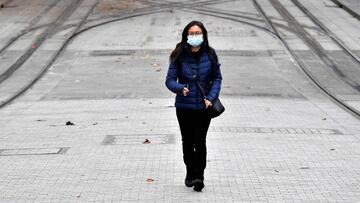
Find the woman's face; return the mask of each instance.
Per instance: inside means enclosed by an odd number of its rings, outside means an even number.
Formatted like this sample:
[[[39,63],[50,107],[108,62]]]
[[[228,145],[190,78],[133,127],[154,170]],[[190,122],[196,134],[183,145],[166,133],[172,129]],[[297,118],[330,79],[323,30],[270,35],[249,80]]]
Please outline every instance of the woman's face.
[[[202,30],[199,26],[195,25],[191,27],[190,27],[188,31],[188,36],[192,36],[196,35],[194,36],[199,36],[203,34],[202,31]]]

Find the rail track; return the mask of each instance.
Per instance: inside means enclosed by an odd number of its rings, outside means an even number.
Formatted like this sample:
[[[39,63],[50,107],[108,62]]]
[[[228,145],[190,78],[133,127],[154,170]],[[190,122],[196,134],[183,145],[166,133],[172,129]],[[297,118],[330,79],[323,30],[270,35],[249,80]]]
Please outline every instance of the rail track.
[[[360,66],[360,58],[337,37],[333,32],[329,29],[304,6],[297,0],[291,0],[293,3],[295,5],[315,24],[330,38],[340,47],[350,56],[352,57],[354,61],[356,61]]]
[[[338,74],[340,75],[344,82],[345,82],[351,87],[359,91],[359,85],[356,84],[357,81],[353,81],[347,77],[337,65],[332,60],[326,53],[317,41],[306,33],[304,26],[298,23],[293,28],[284,26],[280,24],[274,23],[271,20],[262,9],[259,3],[255,0],[253,1],[254,5],[271,29],[263,27],[237,19],[238,18],[244,18],[244,16],[224,13],[219,11],[212,10],[210,14],[206,9],[192,9],[203,14],[216,17],[230,20],[250,25],[275,35],[281,42],[284,46],[295,63],[299,66],[309,79],[323,92],[337,104],[359,119],[360,119],[360,112],[356,109],[344,102],[322,84],[316,78],[306,67],[302,60],[298,57],[278,31],[276,27],[284,29],[301,36],[300,37],[306,43],[312,47],[314,51],[319,57],[321,59]],[[358,56],[354,53],[324,25],[297,0],[292,0],[295,5],[302,11],[321,29],[322,33],[326,35],[330,38],[347,54],[357,63],[360,64]],[[270,0],[274,6],[282,15],[287,20],[293,22],[297,22],[285,8],[281,6],[277,0]],[[258,20],[253,18],[250,20]]]
[[[95,24],[91,26],[86,27],[85,25],[83,29],[79,29],[85,24],[87,18],[100,0],[97,0],[93,7],[89,11],[85,17],[79,24],[70,26],[70,27],[75,26],[74,30],[61,46],[55,53],[47,63],[35,77],[27,84],[14,94],[9,97],[0,103],[0,109],[8,105],[9,104],[25,92],[37,82],[44,74],[48,70],[52,64],[65,48],[68,43],[76,36],[81,33],[92,28],[113,22],[118,21],[124,20],[138,16],[147,15],[171,9],[177,6],[170,3],[153,3],[153,6],[147,7],[149,8],[140,9],[135,13],[124,15],[103,21]],[[6,80],[27,61],[36,50],[49,36],[53,35],[57,32],[61,31],[69,26],[60,27],[61,25],[76,9],[80,4],[82,0],[74,0],[72,4],[57,18],[55,23],[49,25],[45,32],[44,32],[32,43],[37,45],[34,47],[29,47],[22,56],[3,73],[0,76],[0,84]],[[223,0],[219,1],[213,0],[208,0],[207,3],[234,1],[235,0]],[[18,36],[21,36],[40,27],[32,28]],[[9,42],[8,47],[17,40]],[[200,4],[197,2],[193,3],[193,5]]]
[[[38,36],[32,44],[37,46],[29,46],[21,56],[4,72],[0,75],[0,84],[10,77],[13,73],[23,65],[27,60],[48,37],[54,34],[55,29],[60,25],[73,13],[83,0],[74,0],[64,11],[61,15],[59,15],[57,19],[48,27],[46,29],[43,33]],[[7,44],[5,47],[8,47],[8,44],[14,43],[12,42]]]
[[[38,74],[28,83],[25,85],[14,94],[8,97],[0,103],[0,109],[8,105],[25,92],[33,86],[45,73],[51,66],[56,59],[63,51],[71,40],[80,33],[94,27],[99,26],[104,24],[127,19],[143,15],[146,15],[158,12],[164,8],[169,7],[165,5],[155,5],[149,8],[140,9],[135,13],[127,15],[123,15],[120,17],[110,19],[100,23],[94,24],[96,25],[85,27],[82,31],[81,28],[85,24],[88,17],[100,0],[96,0],[96,2],[81,21],[80,23],[72,25],[70,27],[74,28],[74,29],[69,36],[63,43],[57,51],[53,54],[44,67],[42,67]],[[36,44],[36,47],[31,46],[26,50],[24,54],[3,73],[0,76],[0,84],[6,80],[27,61],[40,45],[49,37],[69,27],[69,26],[61,26],[66,20],[76,9],[80,5],[83,0],[74,0],[70,6],[58,17],[54,23],[50,24],[46,31],[41,34],[32,44]],[[21,36],[40,27],[36,27],[28,30],[17,37],[17,39]],[[5,46],[8,47],[16,41],[16,40],[9,42],[9,44]],[[42,27],[47,25],[43,25]]]
[[[58,27],[65,22],[68,17],[76,10],[83,0],[74,0],[57,18],[54,23],[47,27],[45,31],[41,35],[37,37],[33,44],[37,45],[28,47],[22,56],[16,60],[16,62],[11,65],[5,72],[0,75],[0,84],[10,77],[10,76],[26,62],[42,43],[49,37],[53,35]],[[36,83],[46,71],[56,58],[63,48],[65,46],[62,46],[50,59],[46,66],[27,84],[24,86],[14,94],[9,97],[4,101],[0,104],[0,108],[4,107],[10,103],[16,98],[22,94],[29,89],[32,85]],[[74,30],[78,30],[90,13],[87,13],[85,17]]]
[[[339,7],[343,9],[358,20],[360,20],[360,15],[350,8],[342,3],[338,0],[330,0],[335,4],[339,6]]]
[[[300,58],[295,54],[294,50],[291,49],[289,45],[286,41],[280,34],[277,29],[273,24],[269,17],[265,13],[260,5],[257,0],[253,0],[253,2],[255,6],[269,25],[288,52],[292,58],[293,60],[297,65],[314,84],[327,96],[334,102],[357,118],[360,119],[360,111],[342,101],[342,100],[328,89],[319,81],[316,78],[306,67]],[[278,3],[280,2],[276,2],[274,3]]]
[[[47,13],[61,1],[55,0],[53,0],[50,4],[37,15],[32,19],[26,27],[26,28],[22,30],[17,34],[13,37],[8,40],[2,48],[0,48],[0,55],[10,46],[17,40],[24,35],[34,30],[34,28],[35,25],[40,21],[43,16]],[[35,29],[39,29],[37,28],[35,28]],[[48,25],[43,25],[46,26]],[[42,25],[41,27],[43,27]]]
[[[338,66],[333,60],[326,52],[319,42],[305,30],[302,26],[284,6],[277,0],[269,0],[273,6],[279,13],[288,23],[292,27],[296,30],[296,35],[309,47],[311,52],[312,52],[328,67],[332,69],[334,73],[336,73],[342,81],[355,90],[360,92],[360,87],[359,82],[355,79],[351,78],[351,75],[349,75],[340,68]]]
[[[80,24],[76,25],[76,29],[72,33],[70,37],[65,41],[61,47],[46,65],[41,72],[30,84],[25,87],[10,99],[0,105],[1,108],[7,105],[27,90],[38,80],[39,80],[65,48],[68,43],[78,35],[93,28],[110,23],[140,16],[179,9],[189,12],[201,14],[215,17],[249,25],[256,28],[264,31],[276,37],[281,42],[292,59],[316,86],[323,92],[333,101],[356,117],[360,119],[360,112],[352,107],[343,102],[334,94],[330,91],[315,78],[306,67],[302,61],[295,53],[281,35],[278,30],[278,27],[289,31],[293,33],[297,33],[300,31],[303,35],[302,39],[306,39],[310,47],[316,48],[317,54],[322,53],[321,57],[330,60],[323,60],[326,61],[332,61],[323,53],[318,51],[320,46],[315,40],[310,37],[299,27],[303,26],[299,24],[295,27],[289,27],[279,24],[273,23],[263,10],[257,0],[253,0],[253,4],[263,18],[263,22],[269,26],[261,26],[250,21],[260,22],[261,20],[256,18],[238,14],[230,13],[223,11],[216,11],[213,9],[202,7],[204,8],[194,8],[195,5],[200,5],[204,2],[192,3],[180,3],[166,2],[148,1],[152,6],[140,9],[133,13],[110,18],[112,19],[99,19],[97,24],[96,22],[91,25],[86,25],[87,21],[86,20],[95,6],[90,10]],[[355,60],[357,60],[357,56],[349,49],[331,32],[324,26],[316,21],[318,20],[308,12],[306,8],[301,5],[297,0],[292,0],[302,11],[312,19],[314,23],[320,27],[322,32],[330,37],[341,47]],[[280,3],[276,0],[270,0],[275,8],[288,20],[293,20],[285,8],[281,7]],[[209,0],[206,3],[210,4],[215,3],[220,3],[233,1],[235,0],[225,0],[221,1]],[[333,66],[333,63],[328,65]]]

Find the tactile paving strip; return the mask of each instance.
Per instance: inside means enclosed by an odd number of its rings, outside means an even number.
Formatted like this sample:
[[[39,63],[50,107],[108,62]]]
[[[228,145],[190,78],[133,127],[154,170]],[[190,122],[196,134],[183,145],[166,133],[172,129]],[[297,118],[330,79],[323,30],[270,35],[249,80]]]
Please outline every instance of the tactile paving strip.
[[[215,132],[237,133],[267,133],[288,134],[325,134],[330,135],[339,134],[343,134],[340,130],[336,129],[332,129],[312,128],[275,128],[255,127],[227,127],[215,126],[211,128],[210,127],[210,131]]]

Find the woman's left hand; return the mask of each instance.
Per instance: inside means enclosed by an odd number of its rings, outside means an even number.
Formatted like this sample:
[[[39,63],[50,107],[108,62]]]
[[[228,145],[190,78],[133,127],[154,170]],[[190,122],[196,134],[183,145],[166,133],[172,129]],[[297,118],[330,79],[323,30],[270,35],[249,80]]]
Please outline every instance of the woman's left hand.
[[[205,104],[206,109],[207,108],[213,104],[209,101],[210,100],[205,99],[204,98]]]

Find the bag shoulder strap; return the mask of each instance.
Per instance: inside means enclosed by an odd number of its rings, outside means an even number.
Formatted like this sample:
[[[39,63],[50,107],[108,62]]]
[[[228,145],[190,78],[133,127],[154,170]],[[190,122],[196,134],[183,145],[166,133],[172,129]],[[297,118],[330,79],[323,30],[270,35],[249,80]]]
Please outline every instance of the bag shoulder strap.
[[[197,74],[193,71],[191,66],[189,66],[190,71],[193,73],[193,79],[196,84],[200,90],[203,95],[204,99],[208,99],[206,97],[206,94],[203,88],[197,79]]]

